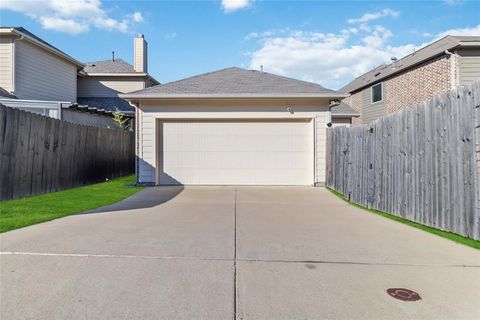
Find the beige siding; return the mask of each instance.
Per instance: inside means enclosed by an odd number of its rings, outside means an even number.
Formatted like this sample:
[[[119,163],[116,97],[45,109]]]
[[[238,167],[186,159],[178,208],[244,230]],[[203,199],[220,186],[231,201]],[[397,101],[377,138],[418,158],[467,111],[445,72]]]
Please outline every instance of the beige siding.
[[[386,115],[386,111],[385,107],[384,100],[374,103],[372,103],[371,91],[371,87],[367,87],[369,88],[364,89],[362,95],[362,106],[361,113],[362,123],[368,124],[381,117]],[[383,98],[385,98],[385,91],[383,93]],[[383,86],[383,91],[385,88]]]
[[[147,72],[147,43],[144,39],[143,37],[136,37],[134,40],[134,68],[136,72]]]
[[[124,93],[131,92],[137,90],[143,89],[145,86],[145,81],[143,78],[125,77],[119,77],[115,78],[111,77],[88,77],[84,78],[78,78],[78,97],[113,97],[118,96],[119,93]]]
[[[13,91],[13,51],[12,38],[8,37],[1,37],[0,40],[0,87],[10,92]]]
[[[467,85],[476,80],[480,80],[480,50],[464,50],[458,51],[459,59],[459,85]]]
[[[330,116],[330,112],[320,112],[316,114],[315,119],[315,172],[316,176],[315,179],[315,183],[324,187],[326,179],[326,133],[327,125],[331,120]]]
[[[138,120],[138,145],[137,149],[138,163],[138,182],[143,183],[156,183],[156,164],[157,158],[156,119],[177,119],[181,118],[196,119],[229,119],[233,118],[242,119],[263,119],[286,118],[307,118],[314,119],[316,136],[315,143],[315,163],[316,167],[315,178],[316,183],[323,185],[325,180],[326,136],[326,125],[330,120],[330,113],[328,109],[328,100],[318,105],[297,105],[293,102],[287,102],[279,104],[275,102],[270,103],[262,102],[257,104],[253,102],[247,104],[238,100],[231,104],[223,102],[212,102],[208,104],[200,103],[196,105],[178,102],[167,103],[163,102],[149,101],[141,104],[137,114]],[[285,110],[285,105],[291,105],[295,114],[290,114]]]
[[[15,95],[21,99],[44,100],[52,100],[76,102],[77,76],[77,67],[73,64],[62,59],[38,47],[23,40],[15,40]]]

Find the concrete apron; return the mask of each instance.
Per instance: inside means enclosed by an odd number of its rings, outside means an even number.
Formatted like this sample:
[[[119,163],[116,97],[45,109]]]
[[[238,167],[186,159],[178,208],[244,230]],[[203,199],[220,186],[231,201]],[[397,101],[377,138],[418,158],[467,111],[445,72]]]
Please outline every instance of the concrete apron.
[[[0,235],[1,256],[0,315],[2,319],[42,318],[47,319],[170,319],[232,319],[236,313],[237,319],[460,319],[480,318],[480,255],[478,251],[352,207],[338,199],[322,188],[281,187],[158,187],[147,189],[120,203],[84,214],[72,216],[10,232]],[[384,292],[391,287],[413,289],[421,295],[422,300],[411,302],[396,300]]]

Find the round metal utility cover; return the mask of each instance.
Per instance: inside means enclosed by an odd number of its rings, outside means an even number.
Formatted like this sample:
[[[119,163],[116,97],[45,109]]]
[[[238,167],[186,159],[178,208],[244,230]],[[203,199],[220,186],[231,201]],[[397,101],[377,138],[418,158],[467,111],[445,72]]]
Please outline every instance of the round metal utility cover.
[[[403,288],[388,288],[386,292],[391,296],[394,298],[404,301],[414,301],[421,300],[421,299],[420,295],[416,292],[409,289]]]

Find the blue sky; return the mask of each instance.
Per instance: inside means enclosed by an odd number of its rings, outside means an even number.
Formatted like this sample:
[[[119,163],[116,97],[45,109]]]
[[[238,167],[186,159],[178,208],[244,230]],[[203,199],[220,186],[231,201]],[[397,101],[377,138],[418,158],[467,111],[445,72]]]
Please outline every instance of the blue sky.
[[[149,44],[149,72],[162,83],[201,73],[232,66],[259,69],[262,64],[266,71],[316,82],[330,88],[337,89],[355,77],[382,63],[387,63],[393,55],[400,58],[446,34],[465,35],[480,35],[480,1],[443,1],[264,1],[238,0],[200,1],[112,1],[90,0],[0,0],[0,25],[5,26],[22,26],[82,62],[110,59],[112,49],[116,52],[116,56],[131,63],[133,58],[133,38],[138,31],[144,34]]]

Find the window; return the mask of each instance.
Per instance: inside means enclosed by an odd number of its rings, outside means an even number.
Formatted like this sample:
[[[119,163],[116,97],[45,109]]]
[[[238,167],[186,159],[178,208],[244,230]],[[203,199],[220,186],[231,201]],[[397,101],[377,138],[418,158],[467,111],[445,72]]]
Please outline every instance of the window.
[[[383,96],[382,83],[380,83],[375,85],[374,85],[370,88],[372,88],[371,96],[372,94],[372,103],[378,102],[383,100]]]

